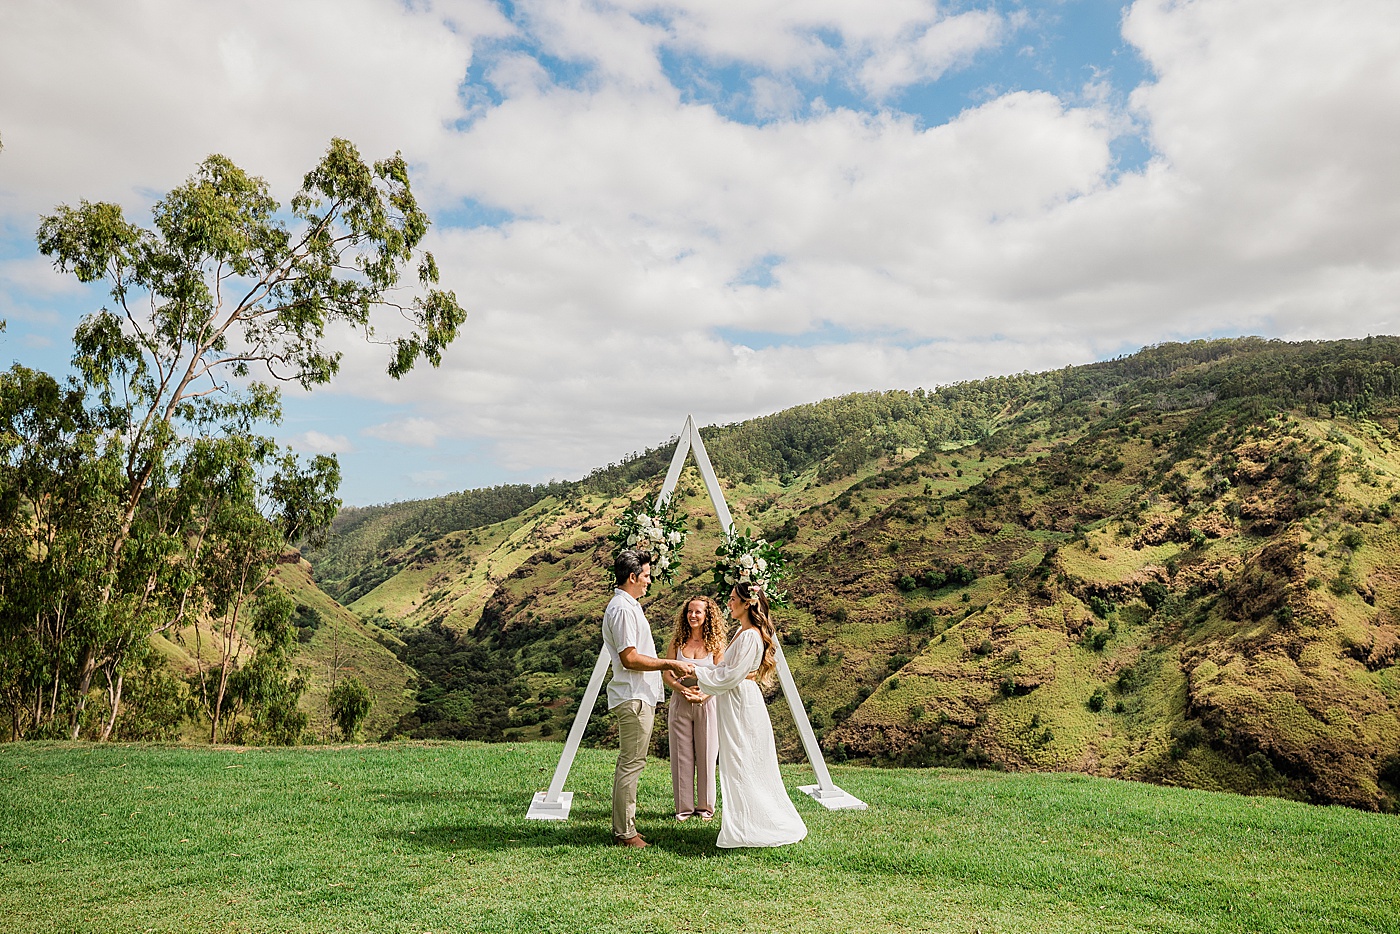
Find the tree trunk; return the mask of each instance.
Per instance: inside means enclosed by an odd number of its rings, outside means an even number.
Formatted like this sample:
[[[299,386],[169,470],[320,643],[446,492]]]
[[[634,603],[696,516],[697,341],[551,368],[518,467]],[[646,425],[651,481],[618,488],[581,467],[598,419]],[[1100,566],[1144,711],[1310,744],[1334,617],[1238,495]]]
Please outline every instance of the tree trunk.
[[[110,716],[104,725],[99,741],[104,743],[110,739],[119,713],[122,696],[124,673],[118,672],[114,683],[109,670],[107,673],[110,710]]]
[[[222,703],[224,699],[228,678],[229,661],[227,652],[225,652],[215,699],[211,729],[210,745],[218,743],[218,733],[222,707]]]
[[[76,698],[70,726],[70,739],[76,741],[79,737],[81,716],[84,711],[87,697],[87,693],[90,688],[92,676],[96,669],[95,649],[90,647],[85,656],[82,667],[82,672]]]
[[[57,705],[57,697],[61,683],[61,659],[55,661],[55,670],[52,685],[49,707],[50,713],[49,712],[50,719],[56,715]]]

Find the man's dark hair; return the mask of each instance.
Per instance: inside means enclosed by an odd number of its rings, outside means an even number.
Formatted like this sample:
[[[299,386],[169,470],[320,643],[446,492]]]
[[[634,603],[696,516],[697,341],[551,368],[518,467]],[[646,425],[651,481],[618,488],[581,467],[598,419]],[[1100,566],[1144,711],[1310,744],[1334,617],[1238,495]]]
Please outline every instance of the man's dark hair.
[[[643,566],[652,564],[652,557],[649,552],[630,549],[623,549],[616,558],[614,564],[615,585],[621,587],[634,574],[640,574]]]

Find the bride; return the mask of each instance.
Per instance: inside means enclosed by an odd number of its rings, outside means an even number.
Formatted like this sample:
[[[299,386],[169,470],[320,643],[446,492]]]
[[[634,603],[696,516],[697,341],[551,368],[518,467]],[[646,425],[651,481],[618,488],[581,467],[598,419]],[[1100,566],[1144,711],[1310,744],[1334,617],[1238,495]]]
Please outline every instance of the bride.
[[[759,683],[770,684],[776,665],[775,630],[762,584],[738,583],[727,602],[731,618],[741,624],[719,667],[696,669],[694,677],[705,692],[715,696],[719,733],[719,757],[722,810],[717,845],[721,848],[782,846],[802,840],[808,831],[787,794],[780,775],[772,727]]]

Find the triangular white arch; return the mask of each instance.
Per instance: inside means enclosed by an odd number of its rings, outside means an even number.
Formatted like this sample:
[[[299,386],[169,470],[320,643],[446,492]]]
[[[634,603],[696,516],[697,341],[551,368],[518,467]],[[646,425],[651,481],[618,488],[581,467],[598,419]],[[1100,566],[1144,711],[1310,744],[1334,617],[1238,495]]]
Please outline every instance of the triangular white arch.
[[[570,812],[573,794],[563,789],[609,666],[609,657],[605,647],[600,651],[548,790],[536,793],[527,814],[527,819],[550,820],[566,820]],[[799,789],[829,809],[865,809],[866,804],[835,785],[831,778],[799,693],[780,645],[777,645],[777,672],[782,690],[799,733],[804,750],[819,782]],[[692,417],[688,415],[656,503],[658,507],[669,502],[689,454],[693,454],[724,533],[730,533],[733,526],[731,515],[699,432]]]

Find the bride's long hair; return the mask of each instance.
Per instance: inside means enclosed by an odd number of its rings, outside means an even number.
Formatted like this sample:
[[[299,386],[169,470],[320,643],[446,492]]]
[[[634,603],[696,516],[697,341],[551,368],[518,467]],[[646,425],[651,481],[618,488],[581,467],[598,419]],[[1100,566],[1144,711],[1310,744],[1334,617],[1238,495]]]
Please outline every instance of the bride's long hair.
[[[757,682],[766,687],[771,685],[776,667],[776,629],[771,616],[769,604],[764,590],[754,586],[747,582],[738,582],[734,588],[735,592],[748,608],[750,622],[758,631],[763,642],[764,650],[755,675]]]
[[[713,656],[720,655],[727,646],[726,627],[722,611],[714,599],[708,596],[698,595],[688,599],[679,608],[671,640],[671,647],[677,657],[680,657],[680,649],[689,639],[690,629],[687,617],[688,608],[693,603],[698,601],[704,604],[704,620],[702,624],[702,637],[706,650]]]

